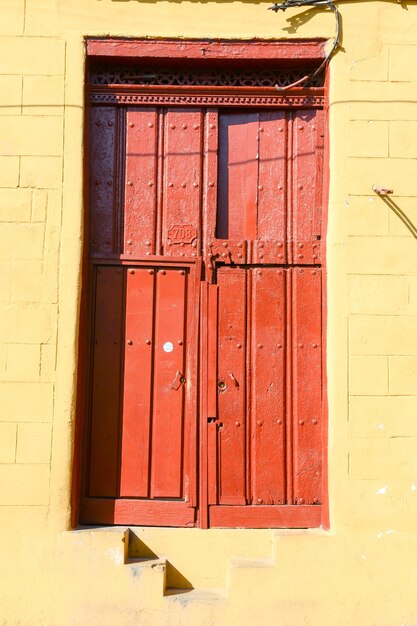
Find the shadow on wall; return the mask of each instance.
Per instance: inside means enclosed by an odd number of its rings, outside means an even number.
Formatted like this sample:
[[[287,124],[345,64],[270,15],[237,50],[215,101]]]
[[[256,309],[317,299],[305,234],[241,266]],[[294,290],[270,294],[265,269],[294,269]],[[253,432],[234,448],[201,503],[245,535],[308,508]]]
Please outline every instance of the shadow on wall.
[[[392,198],[387,196],[380,196],[382,201],[384,201],[387,205],[397,216],[404,224],[410,232],[415,239],[417,239],[417,227],[404,212]]]
[[[328,15],[333,13],[326,7],[320,7],[316,8],[312,7],[286,18],[286,22],[290,25],[286,27],[281,27],[281,30],[289,34],[293,34],[297,33],[298,29],[307,23],[317,15],[325,11]],[[343,18],[341,13],[339,10],[338,19],[339,25],[338,44],[335,53],[344,52],[343,43]]]
[[[293,34],[297,33],[298,29],[307,23],[317,15],[324,11],[330,15],[332,11],[328,11],[326,7],[321,6],[316,8],[312,7],[301,11],[284,19],[289,25],[285,27],[281,26],[281,30],[289,34]],[[273,3],[272,0],[240,0],[240,2],[245,4],[268,5],[264,10],[271,8]],[[207,4],[214,1],[217,4],[230,4],[232,0],[188,0],[189,2],[197,4]],[[336,53],[340,51],[344,51],[342,46],[343,30],[342,16],[339,12],[339,44]],[[111,2],[120,3],[132,2],[151,3],[156,3],[160,0],[110,0]],[[177,4],[181,4],[184,0],[169,0]],[[96,0],[99,2],[108,1],[106,0]]]

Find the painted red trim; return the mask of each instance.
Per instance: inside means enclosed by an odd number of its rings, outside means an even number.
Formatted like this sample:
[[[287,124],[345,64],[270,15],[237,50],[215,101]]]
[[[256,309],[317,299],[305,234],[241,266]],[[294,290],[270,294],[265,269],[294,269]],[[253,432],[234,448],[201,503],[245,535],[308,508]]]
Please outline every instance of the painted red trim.
[[[207,385],[208,363],[207,355],[208,353],[208,292],[209,286],[207,282],[201,282],[201,292],[200,309],[201,313],[200,326],[200,381],[199,426],[200,442],[199,475],[200,492],[198,516],[199,528],[208,529],[208,456],[207,433],[208,428],[207,419]]]
[[[322,315],[322,383],[323,387],[322,416],[323,429],[322,434],[322,492],[323,496],[322,500],[322,526],[325,530],[329,530],[330,526],[329,496],[328,481],[328,423],[329,419],[328,406],[327,363],[328,319],[327,308],[328,304],[327,283],[327,237],[329,205],[330,167],[330,143],[329,120],[330,105],[329,100],[330,74],[330,66],[328,66],[326,71],[324,88],[325,96],[324,119],[324,131],[325,139],[323,161],[323,183],[322,230],[322,304],[323,308]]]
[[[220,505],[209,507],[210,527],[215,527],[234,528],[238,527],[245,528],[314,528],[320,526],[322,513],[322,507],[319,505],[290,505],[284,506],[280,505],[274,506],[268,505],[264,506],[260,505],[252,506],[234,506]]]
[[[155,525],[155,521],[158,520],[158,526],[195,526],[195,510],[188,502],[178,501],[139,500],[131,499],[91,498],[85,497],[81,504],[80,523],[122,525]]]
[[[265,41],[253,40],[249,41],[211,40],[189,40],[123,39],[95,38],[86,40],[87,57],[95,57],[128,58],[132,59],[167,60],[184,59],[205,61],[210,60],[224,60],[229,63],[238,60],[263,61],[269,61],[277,59],[291,62],[321,60],[325,58],[325,39],[308,40]]]

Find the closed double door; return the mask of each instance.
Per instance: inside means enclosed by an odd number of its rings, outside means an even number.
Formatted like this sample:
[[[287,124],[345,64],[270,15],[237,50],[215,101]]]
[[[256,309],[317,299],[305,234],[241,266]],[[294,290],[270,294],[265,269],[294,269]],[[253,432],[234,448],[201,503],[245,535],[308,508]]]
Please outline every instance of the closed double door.
[[[81,517],[84,522],[150,525],[243,527],[310,526],[320,524],[322,448],[322,382],[320,223],[317,206],[320,163],[321,111],[224,111],[212,109],[117,108],[108,106],[92,110],[90,293],[90,358]]]

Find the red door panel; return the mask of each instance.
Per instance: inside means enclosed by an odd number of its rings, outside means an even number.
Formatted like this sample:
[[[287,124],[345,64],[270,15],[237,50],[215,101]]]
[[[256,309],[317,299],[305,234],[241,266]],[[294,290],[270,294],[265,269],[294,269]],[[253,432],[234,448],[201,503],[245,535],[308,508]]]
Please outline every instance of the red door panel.
[[[287,125],[287,114],[281,110],[272,112],[260,112],[259,117],[259,159],[257,236],[260,240],[274,243],[265,250],[257,245],[254,262],[281,263],[285,260],[285,249],[284,245],[286,237],[287,219],[285,207],[287,199],[287,142],[288,138]]]
[[[293,308],[292,325],[293,347],[293,371],[292,394],[294,434],[293,469],[294,503],[303,504],[317,504],[322,502],[321,488],[322,476],[322,396],[322,365],[321,342],[322,325],[321,320],[321,271],[317,268],[312,269],[302,268],[291,270],[293,278]]]
[[[101,267],[96,270],[95,283],[95,311],[94,328],[92,394],[90,443],[89,456],[89,477],[88,492],[90,496],[116,497],[118,490],[118,463],[121,372],[121,352],[123,305],[122,299],[123,291],[123,275],[120,268],[112,267]]]
[[[183,460],[182,453],[185,370],[185,359],[184,350],[186,321],[186,308],[185,295],[186,281],[185,270],[160,269],[156,276],[156,307],[153,384],[152,468],[151,473],[151,497],[182,497],[182,480]]]
[[[120,495],[128,497],[149,497],[149,477],[152,406],[151,390],[152,386],[152,370],[153,356],[152,347],[154,308],[154,270],[145,268],[131,268],[126,275],[126,303],[124,347],[124,378],[123,395]]]
[[[281,504],[285,502],[285,429],[284,384],[285,326],[284,273],[282,269],[272,268],[244,269],[225,268],[218,271],[219,308],[218,313],[218,445],[218,484],[218,504]]]
[[[218,503],[229,504],[246,504],[246,331],[246,303],[247,275],[246,270],[227,268],[218,272],[219,297],[218,318],[218,417],[219,421],[218,454],[219,475],[218,480]]]
[[[117,219],[115,200],[116,188],[116,160],[117,138],[116,132],[117,112],[115,107],[94,107],[91,112],[90,129],[90,247],[90,255],[101,255],[110,254],[115,251],[117,245],[116,238],[117,229],[116,225]]]
[[[194,524],[195,483],[196,453],[196,349],[197,345],[196,320],[198,305],[196,297],[195,266],[152,266],[143,264],[132,266],[100,266],[97,270],[94,335],[94,357],[92,377],[92,413],[88,467],[89,489],[82,510],[90,522],[107,523],[116,520],[116,510],[118,523],[158,523],[162,520],[169,525]]]
[[[321,274],[318,268],[290,268],[259,266],[255,268],[220,268],[217,274],[218,302],[217,320],[218,364],[218,405],[216,419],[208,424],[208,458],[217,457],[217,473],[208,467],[209,519],[212,526],[256,526],[304,524],[307,515],[316,520],[320,513],[312,509],[321,502],[322,433],[321,428]]]
[[[202,307],[202,341],[201,345],[202,377],[202,395],[204,399],[201,416],[207,415],[207,424],[201,423],[202,439],[202,464],[201,473],[202,493],[201,495],[205,521],[207,524],[207,505],[218,503],[218,468],[217,421],[218,370],[217,366],[218,360],[218,289],[217,285],[203,283],[201,309]]]
[[[292,126],[293,130],[292,179],[292,233],[290,242],[292,246],[289,251],[291,262],[301,264],[320,264],[320,250],[322,199],[323,119],[323,112],[314,110],[304,110],[294,113]]]
[[[189,109],[168,109],[165,118],[164,141],[164,185],[163,208],[163,253],[167,255],[188,256],[196,256],[201,247],[200,217],[201,207],[202,142],[203,133],[202,126],[203,119],[201,110]]]
[[[252,284],[251,357],[251,442],[250,450],[251,466],[251,500],[253,504],[283,504],[285,500],[285,407],[284,403],[285,383],[285,301],[284,270],[275,268],[260,268],[251,271]]]
[[[155,254],[156,236],[157,142],[158,136],[157,131],[158,121],[156,108],[133,108],[127,111],[126,120],[126,161],[125,184],[124,235],[123,251],[127,254],[136,255],[146,255]]]

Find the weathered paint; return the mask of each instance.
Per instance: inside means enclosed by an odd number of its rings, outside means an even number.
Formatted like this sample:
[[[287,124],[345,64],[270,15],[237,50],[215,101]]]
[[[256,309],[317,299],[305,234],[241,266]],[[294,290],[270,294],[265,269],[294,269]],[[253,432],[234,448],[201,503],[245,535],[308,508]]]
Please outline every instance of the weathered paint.
[[[172,498],[188,507],[190,483],[201,484],[195,518],[182,516],[178,524],[236,526],[228,505],[241,506],[239,526],[313,526],[321,523],[321,510],[300,511],[299,521],[290,506],[322,505],[323,428],[321,348],[321,287],[319,263],[323,185],[322,151],[316,149],[324,136],[322,110],[306,108],[282,111],[279,99],[271,110],[258,110],[242,100],[239,112],[174,104],[154,108],[151,88],[148,106],[119,106],[93,109],[91,128],[91,222],[106,221],[109,227],[101,232],[96,226],[90,246],[90,260],[96,264],[109,258],[119,265],[104,270],[118,275],[123,295],[118,297],[118,336],[108,338],[118,356],[111,389],[107,383],[115,359],[100,355],[104,386],[112,401],[102,398],[106,420],[100,421],[100,410],[93,404],[85,419],[90,456],[86,461],[86,476],[103,477],[103,487],[82,488],[82,499],[89,498],[87,509],[82,504],[81,519],[84,523],[108,522],[145,523],[140,514],[149,499],[152,512],[172,506]],[[208,324],[199,352],[195,337],[183,336],[190,323],[186,300],[189,296],[185,270],[150,267],[122,271],[122,260],[146,262],[149,256],[161,263],[166,259],[199,258],[204,276],[218,287],[218,303],[212,311],[212,297],[203,289],[202,319]],[[99,291],[91,299],[95,320],[106,319],[114,306],[112,288],[103,297]],[[191,348],[205,364],[200,370],[200,378],[187,378],[184,347],[190,338]],[[297,356],[291,343],[311,333],[319,366],[311,367],[308,351],[311,340]],[[251,505],[288,506],[288,523],[285,511],[252,514]],[[237,99],[235,84],[210,87],[212,94],[222,93],[224,98]],[[207,395],[207,404],[189,409],[186,399],[188,393]],[[92,389],[102,388],[100,367],[91,368]],[[298,430],[312,409],[316,416],[311,420],[321,428]],[[132,497],[130,517],[128,502],[123,503],[123,517],[118,516],[120,498]],[[102,207],[102,185],[115,190]],[[109,502],[93,502],[103,496],[115,498],[113,514]],[[190,423],[201,441],[191,446]],[[290,264],[316,264],[311,273]],[[299,107],[310,103],[309,94],[299,95]],[[101,87],[105,96],[114,93],[114,84]],[[133,103],[138,88],[128,83]],[[298,296],[297,283],[306,283]],[[214,345],[219,354],[207,355]],[[182,85],[182,94],[194,88]],[[214,146],[218,157],[211,163]],[[151,523],[162,523],[156,514]],[[101,153],[98,146],[101,137],[104,143]],[[101,67],[101,78],[109,71]],[[199,309],[197,299],[190,308]],[[99,141],[93,136],[97,125]],[[103,519],[103,505],[109,513]],[[208,196],[211,188],[218,196]]]
[[[2,618],[4,622],[37,625],[129,624],[139,619],[144,624],[272,624],[342,626],[415,624],[415,598],[416,438],[415,411],[416,244],[407,224],[371,191],[374,184],[395,190],[394,204],[415,223],[415,75],[417,13],[415,3],[364,1],[338,4],[343,16],[343,50],[333,58],[329,79],[330,171],[326,285],[328,297],[326,320],[329,421],[329,490],[331,532],[173,529],[139,529],[138,534],[157,556],[167,555],[177,570],[197,587],[225,587],[229,558],[243,555],[255,561],[234,561],[229,572],[227,610],[219,599],[220,616],[183,593],[185,607],[162,598],[161,565],[115,565],[113,550],[124,546],[112,531],[101,541],[97,531],[61,533],[71,525],[70,492],[77,349],[83,209],[82,180],[84,81],[84,36],[227,38],[333,37],[332,16],[327,12],[304,15],[296,9],[275,15],[266,10],[270,2],[111,2],[52,0],[45,2],[18,0],[1,4],[1,232],[1,392],[0,539],[2,558]],[[59,311],[56,306],[59,275]]]
[[[206,40],[202,41],[166,41],[162,43],[157,40],[146,41],[144,45],[110,39],[104,40],[90,39],[87,44],[87,54],[100,57],[141,58],[147,59],[162,58],[179,59],[183,60],[192,59],[200,60],[202,59],[229,60],[234,58],[246,60],[264,60],[269,61],[277,58],[287,60],[299,59],[318,60],[324,59],[324,41],[312,41],[306,42],[305,48],[302,52],[296,42],[287,41],[279,42],[266,42],[259,41],[254,43],[249,52],[244,42],[223,42]]]
[[[179,514],[178,525],[193,524],[195,515],[190,501],[195,501],[197,416],[195,403],[197,379],[195,372],[197,335],[196,330],[198,310],[194,277],[197,271],[194,265],[151,265],[144,260],[133,266],[132,262],[116,265],[95,262],[96,286],[94,296],[93,366],[91,371],[92,411],[85,471],[88,481],[81,505],[81,520],[85,523],[147,523],[176,525],[175,513]]]

